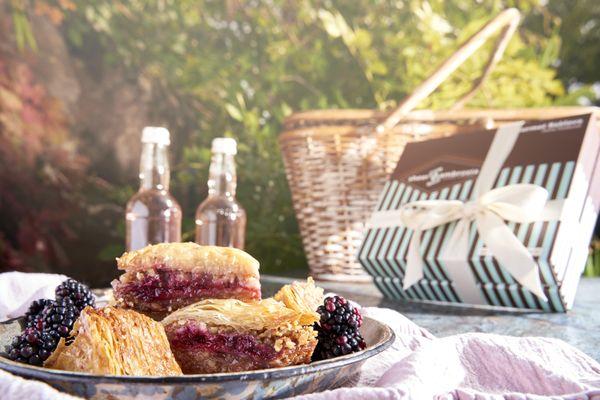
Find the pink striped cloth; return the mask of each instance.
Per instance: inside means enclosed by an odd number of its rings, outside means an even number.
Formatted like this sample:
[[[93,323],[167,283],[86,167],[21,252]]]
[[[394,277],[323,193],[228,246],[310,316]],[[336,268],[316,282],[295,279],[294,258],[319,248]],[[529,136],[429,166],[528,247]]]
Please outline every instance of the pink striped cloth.
[[[491,334],[473,333],[437,338],[393,310],[376,308],[363,308],[363,313],[390,325],[397,335],[393,346],[381,354],[367,361],[362,368],[360,377],[353,387],[338,389],[299,397],[295,400],[328,400],[415,399],[464,400],[505,399],[510,400],[533,399],[589,399],[600,400],[600,364],[585,354],[561,340],[537,337],[513,337]]]

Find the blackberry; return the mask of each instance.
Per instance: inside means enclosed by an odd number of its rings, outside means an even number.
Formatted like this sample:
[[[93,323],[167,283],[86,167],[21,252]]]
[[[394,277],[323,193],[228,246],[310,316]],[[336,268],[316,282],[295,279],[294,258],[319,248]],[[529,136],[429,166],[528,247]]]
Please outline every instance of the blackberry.
[[[44,321],[43,322],[43,330],[59,335],[61,337],[68,337],[74,324],[80,313],[79,310],[71,298],[62,298],[64,299],[54,301],[44,309],[43,314]]]
[[[13,360],[34,365],[42,365],[56,347],[61,336],[70,341],[69,335],[82,309],[88,306],[94,306],[95,302],[89,287],[72,279],[68,279],[55,288],[56,300],[40,299],[33,301],[24,316],[25,330],[19,335],[14,337],[11,345],[6,347],[7,357]]]
[[[337,335],[342,334],[347,331],[356,331],[362,324],[362,317],[358,309],[353,306],[345,299],[339,296],[334,296],[326,298],[323,305],[318,307],[317,311],[320,315],[320,326],[321,330],[328,333],[332,333]]]
[[[313,361],[328,359],[348,354],[362,350],[366,348],[366,344],[360,333],[356,331],[352,332],[348,331],[341,335],[332,335],[319,332],[318,338],[318,342],[313,354]]]
[[[318,333],[318,342],[313,355],[313,361],[327,359],[356,352],[365,348],[366,344],[360,333],[359,329],[362,324],[362,317],[358,309],[353,306],[345,298],[338,296],[325,298],[324,304],[318,307],[317,311],[321,316],[319,324],[315,324],[315,329]]]
[[[52,303],[52,300],[46,299],[39,299],[32,302],[29,307],[28,311],[24,314],[24,320],[27,327],[37,327],[38,321],[42,315],[42,313],[45,307]],[[38,329],[40,330],[43,328],[41,327]]]
[[[41,332],[44,330],[45,323],[44,322],[44,318],[43,314],[39,314],[25,323],[25,329],[30,328],[38,331]]]
[[[19,362],[40,366],[49,357],[52,352],[58,345],[59,337],[49,332],[41,332],[31,328],[27,328],[19,335],[14,337],[11,344],[6,347],[6,352],[9,359]]]
[[[86,285],[73,279],[68,279],[60,284],[55,290],[55,297],[57,301],[59,301],[67,298],[72,300],[79,311],[83,310],[87,306],[94,306],[95,302],[94,297],[89,287]]]

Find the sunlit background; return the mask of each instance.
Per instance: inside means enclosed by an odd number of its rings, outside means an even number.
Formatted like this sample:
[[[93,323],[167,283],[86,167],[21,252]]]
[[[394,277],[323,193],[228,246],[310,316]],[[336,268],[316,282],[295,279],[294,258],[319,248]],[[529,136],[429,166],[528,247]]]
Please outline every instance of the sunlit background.
[[[205,195],[211,138],[225,135],[238,139],[238,198],[248,211],[247,250],[261,261],[263,273],[302,275],[307,269],[277,141],[283,118],[298,110],[333,108],[389,109],[405,96],[470,35],[503,8],[519,7],[525,18],[495,71],[469,106],[502,108],[557,105],[600,104],[600,2],[596,0],[503,1],[499,0],[295,1],[192,1],[0,0],[0,270],[50,271],[65,273],[98,286],[106,285],[115,274],[114,258],[124,251],[124,205],[137,188],[141,129],[146,125],[163,125],[171,130],[172,191],[184,209],[184,240],[193,240],[193,213]],[[468,89],[487,58],[485,50],[465,66],[423,106],[442,110]],[[600,257],[587,270],[600,275]]]

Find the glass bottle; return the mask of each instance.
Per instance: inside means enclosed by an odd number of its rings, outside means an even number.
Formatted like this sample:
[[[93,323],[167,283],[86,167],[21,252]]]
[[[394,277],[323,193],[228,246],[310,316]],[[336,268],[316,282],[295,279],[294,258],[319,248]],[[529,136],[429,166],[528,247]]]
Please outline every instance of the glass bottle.
[[[137,250],[151,244],[167,242],[179,242],[181,238],[181,222],[182,214],[180,206],[169,192],[170,172],[168,158],[168,147],[170,143],[169,131],[165,128],[159,127],[144,127],[142,134],[142,151],[140,163],[140,190],[128,201],[126,209],[126,245],[127,251]]]
[[[237,152],[237,145],[235,140],[231,138],[215,138],[212,143],[212,157],[209,170],[208,189],[208,196],[199,206],[196,212],[196,243],[203,245],[212,245],[244,249],[246,218],[246,212],[235,198],[236,190],[236,171],[234,157]]]

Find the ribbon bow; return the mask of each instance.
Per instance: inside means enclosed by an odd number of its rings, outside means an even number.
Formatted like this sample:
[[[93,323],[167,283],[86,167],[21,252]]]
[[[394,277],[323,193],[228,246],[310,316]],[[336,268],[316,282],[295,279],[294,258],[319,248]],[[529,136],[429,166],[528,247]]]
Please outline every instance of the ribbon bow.
[[[475,200],[464,202],[457,200],[427,200],[410,202],[402,206],[399,211],[400,222],[406,227],[414,230],[408,249],[406,271],[403,284],[405,290],[423,278],[423,260],[420,254],[421,232],[454,221],[458,221],[452,234],[439,259],[447,264],[464,263],[468,256],[470,224],[473,222],[482,240],[502,266],[522,285],[540,298],[546,300],[541,284],[537,264],[527,249],[504,222],[527,223],[544,219],[544,209],[548,196],[547,190],[539,186],[530,184],[514,184],[488,191]]]

